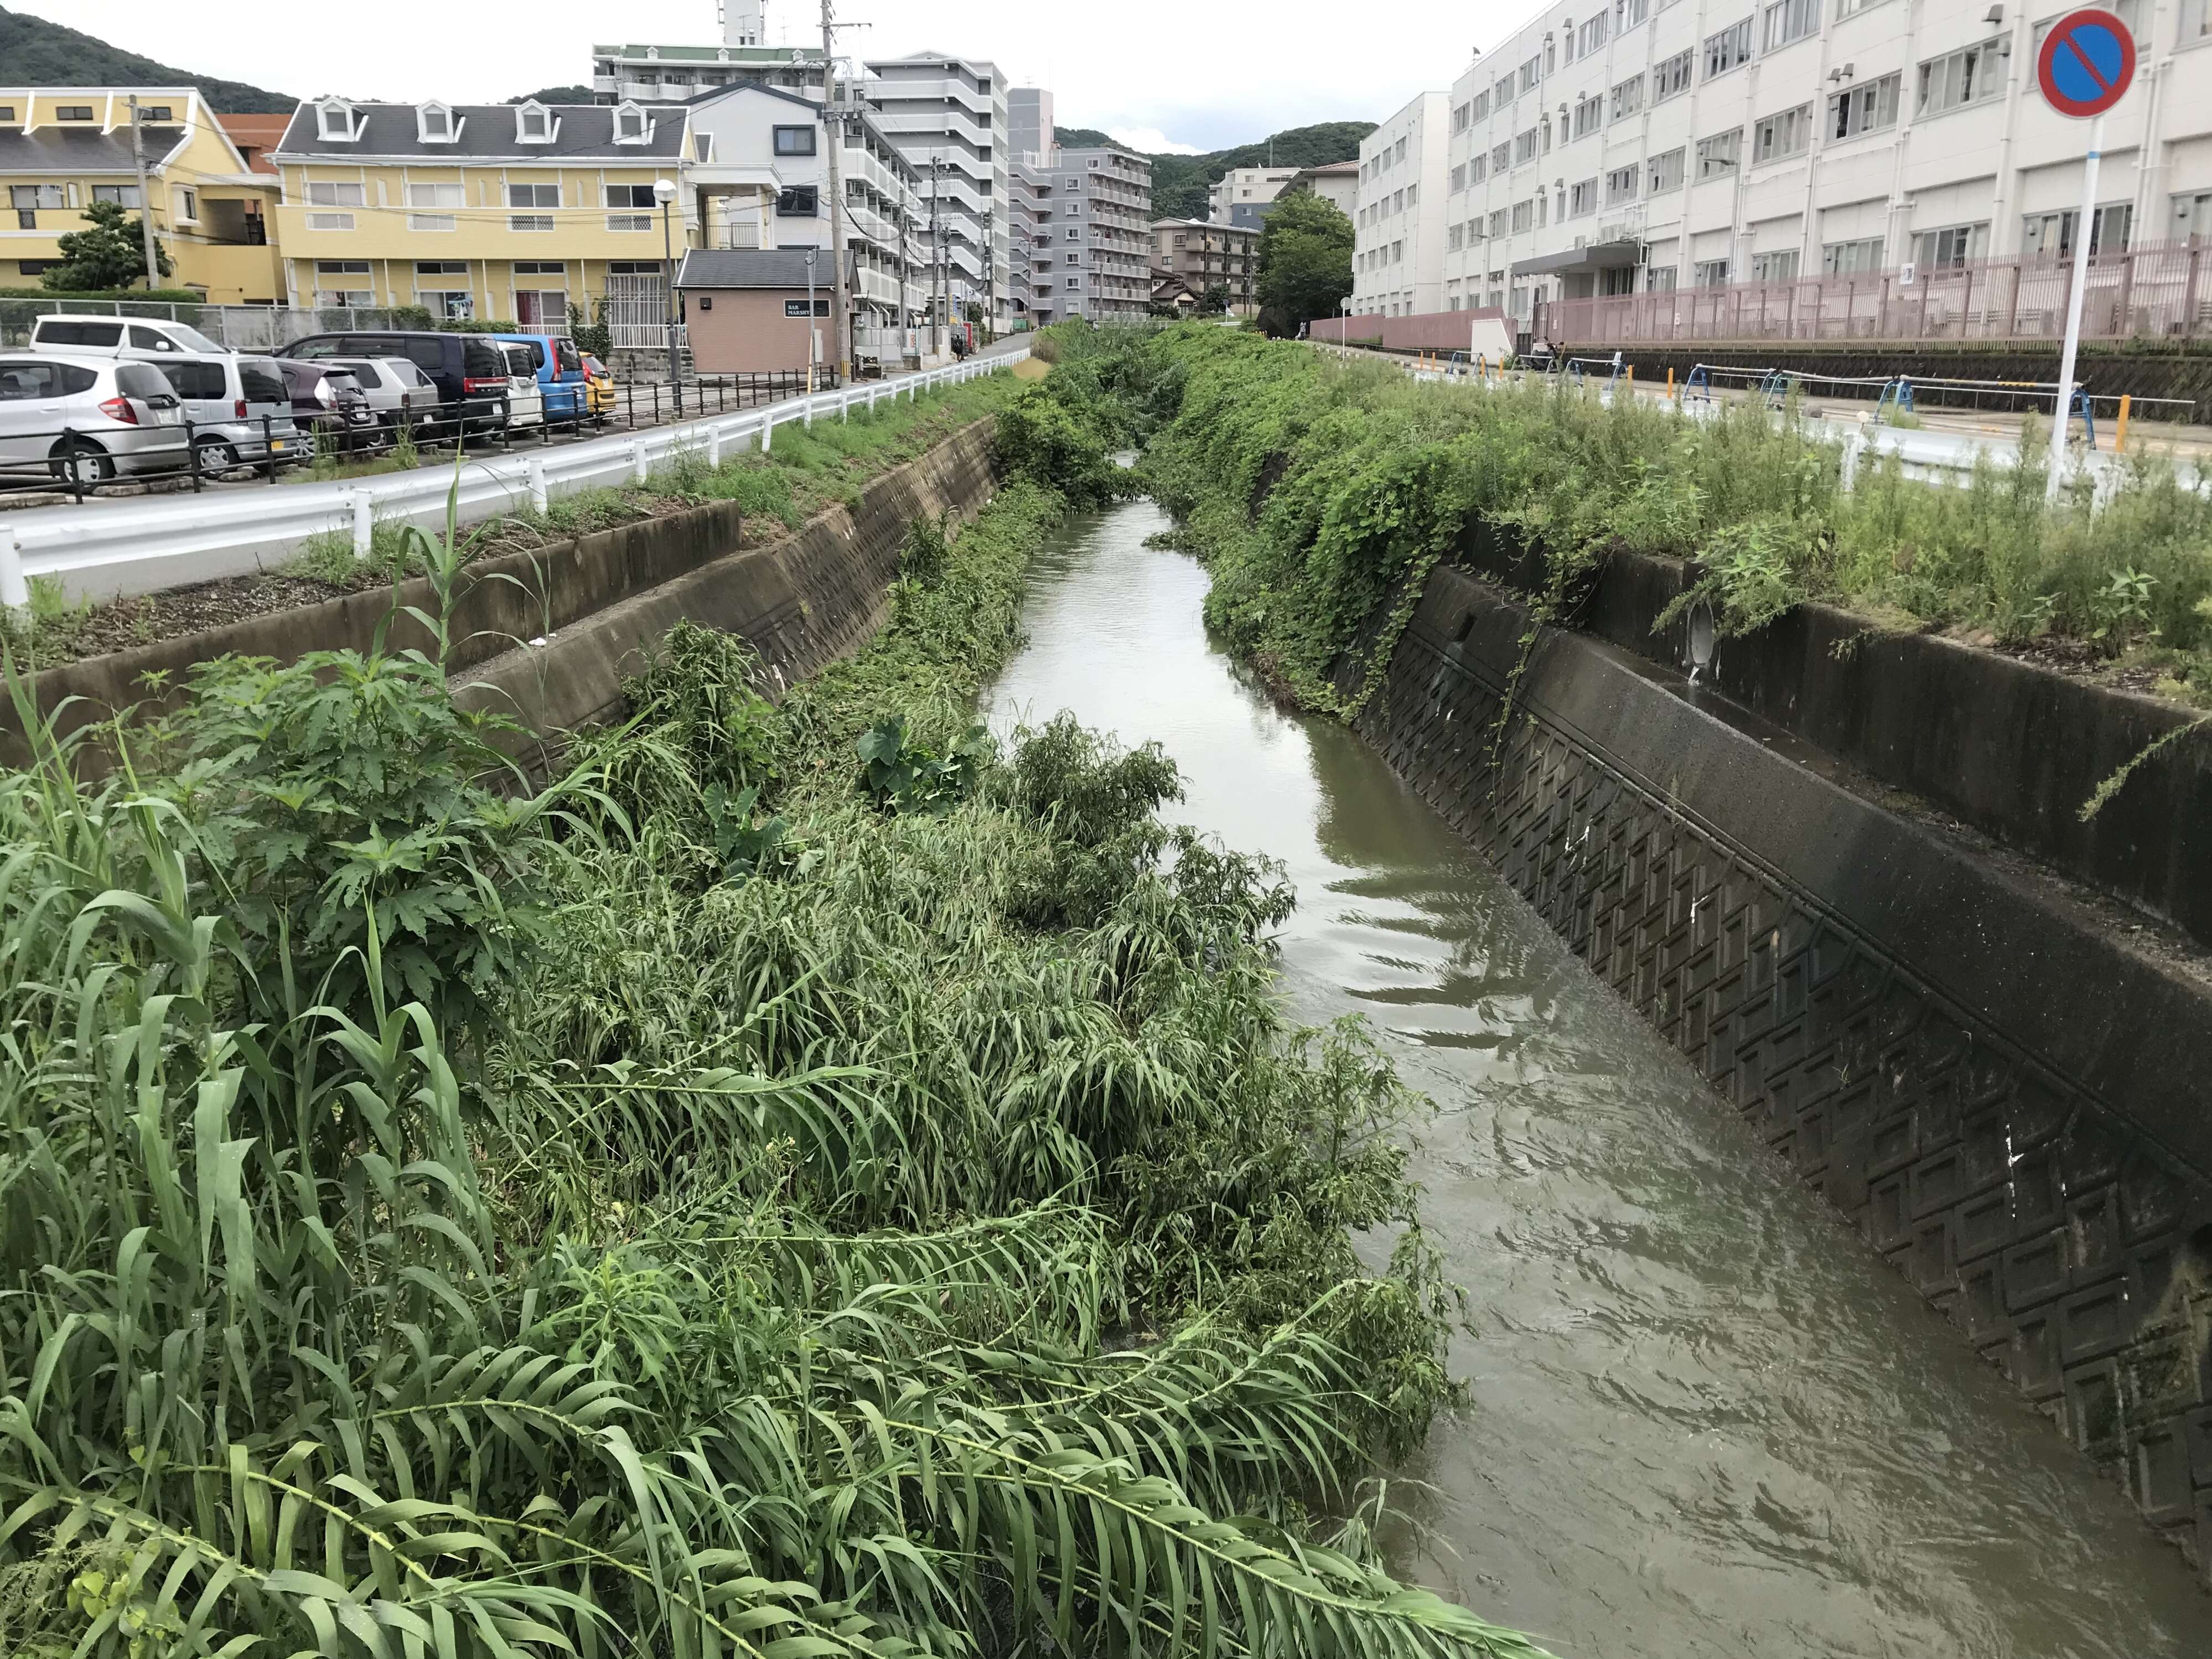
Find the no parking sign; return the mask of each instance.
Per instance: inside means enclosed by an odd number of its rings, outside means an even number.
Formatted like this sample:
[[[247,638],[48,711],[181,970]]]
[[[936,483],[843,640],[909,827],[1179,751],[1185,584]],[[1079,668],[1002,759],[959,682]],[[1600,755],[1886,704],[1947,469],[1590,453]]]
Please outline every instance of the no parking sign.
[[[2100,8],[2085,8],[2064,15],[2050,27],[2037,58],[2038,83],[2047,103],[2060,114],[2075,118],[2091,118],[2110,109],[2127,90],[2136,69],[2136,50],[2131,30],[2117,15]]]
[[[2092,121],[2085,159],[2082,204],[2072,228],[2072,274],[2046,483],[2046,500],[2056,500],[2065,471],[2065,444],[2075,406],[2074,380],[2091,240],[2097,211],[2097,184],[2104,132],[2104,116],[2129,89],[2136,69],[2136,50],[2131,28],[2112,11],[2091,6],[2066,13],[2051,25],[2037,55],[2037,83],[2047,104],[2061,116]]]

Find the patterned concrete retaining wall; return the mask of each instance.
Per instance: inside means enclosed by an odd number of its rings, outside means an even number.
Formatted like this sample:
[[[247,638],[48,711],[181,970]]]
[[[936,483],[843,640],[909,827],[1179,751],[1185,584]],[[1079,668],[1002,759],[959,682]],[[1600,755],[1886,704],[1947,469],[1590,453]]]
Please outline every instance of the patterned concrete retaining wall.
[[[1747,717],[1700,707],[1662,671],[1582,635],[1545,634],[1516,680],[1527,614],[1500,591],[1449,567],[1435,571],[1358,725],[1401,775],[1488,857],[1588,963],[1697,1064],[1807,1184],[1820,1191],[2087,1453],[2125,1483],[2151,1522],[2212,1565],[2212,985],[2130,945],[2048,884],[1990,862],[1954,836],[1893,813],[1786,757],[1792,739]],[[1364,669],[1348,659],[1341,686],[1352,690]]]

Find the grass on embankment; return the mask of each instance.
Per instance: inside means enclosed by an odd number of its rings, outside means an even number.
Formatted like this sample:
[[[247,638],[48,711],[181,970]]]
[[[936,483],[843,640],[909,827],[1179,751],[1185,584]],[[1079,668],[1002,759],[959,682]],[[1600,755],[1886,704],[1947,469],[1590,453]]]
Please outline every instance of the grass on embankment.
[[[974,689],[1013,646],[1027,561],[1061,505],[1050,474],[1012,485],[960,534],[915,526],[890,628],[850,661],[771,705],[738,641],[687,626],[631,687],[634,721],[578,743],[574,775],[533,795],[500,757],[500,719],[458,710],[435,660],[346,653],[202,665],[185,704],[100,784],[79,784],[60,755],[0,779],[0,1651],[34,1658],[308,1650],[482,1659],[628,1653],[901,1659],[1040,1650],[1362,1659],[1534,1652],[1524,1642],[1384,1573],[1369,1458],[1415,1442],[1451,1394],[1441,1363],[1452,1298],[1420,1237],[1395,1127],[1417,1104],[1361,1030],[1286,1027],[1267,939],[1289,901],[1277,872],[1164,825],[1178,780],[1158,750],[1121,751],[1062,720],[1002,751],[969,730]],[[1034,392],[1006,412],[1005,454],[1066,453],[1093,482],[1103,458]],[[1379,1229],[1401,1241],[1386,1272],[1366,1272],[1351,1239]]]
[[[1863,463],[1853,492],[1840,489],[1840,448],[1746,403],[1709,423],[1629,398],[1610,407],[1563,383],[1497,392],[1407,380],[1393,367],[1349,363],[1295,343],[1194,325],[1144,336],[1060,327],[1062,368],[1046,386],[1085,419],[1146,428],[1146,477],[1213,575],[1207,615],[1236,648],[1310,707],[1332,708],[1328,665],[1398,583],[1420,574],[1476,520],[1488,520],[1542,556],[1551,604],[1578,591],[1612,550],[1698,559],[1724,629],[1754,629],[1796,602],[1826,599],[1896,627],[1938,627],[1980,642],[2100,664],[2173,698],[2212,705],[2212,500],[2181,486],[2162,457],[2131,454],[2128,480],[2106,506],[2093,507],[2086,486],[2046,508],[2041,469],[1981,469],[1963,489],[1908,481],[1893,459]]]
[[[992,375],[908,398],[887,399],[872,413],[856,407],[849,422],[818,418],[811,428],[795,421],[778,425],[771,453],[734,454],[718,468],[707,465],[703,449],[662,464],[644,483],[587,490],[554,500],[544,514],[526,508],[484,521],[465,537],[471,557],[533,549],[722,499],[738,502],[754,545],[797,528],[827,505],[855,502],[868,481],[927,451],[961,428],[1003,409],[1021,389],[1006,375]],[[389,585],[397,574],[422,574],[422,562],[398,521],[374,525],[370,553],[356,557],[349,526],[320,533],[269,577],[243,577],[108,601],[67,600],[52,580],[33,581],[29,608],[19,614],[0,609],[0,639],[21,665],[46,666],[196,632],[225,623]]]

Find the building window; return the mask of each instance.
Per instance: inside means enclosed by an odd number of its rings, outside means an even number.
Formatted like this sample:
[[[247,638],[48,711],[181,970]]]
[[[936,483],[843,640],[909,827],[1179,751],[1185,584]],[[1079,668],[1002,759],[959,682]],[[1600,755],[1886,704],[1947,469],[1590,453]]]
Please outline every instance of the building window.
[[[2022,252],[2028,257],[2071,254],[2077,215],[2072,210],[2064,212],[2027,216],[2023,223]],[[2092,221],[2089,249],[2092,254],[2123,252],[2128,247],[2131,237],[2132,206],[2129,204],[2113,204],[2098,209]]]
[[[1898,118],[1902,76],[1895,72],[1829,98],[1826,133],[1831,139],[1845,139],[1893,125]]]
[[[374,304],[370,262],[364,260],[352,261],[319,260],[315,263],[316,302],[319,307],[367,307]]]
[[[141,106],[137,112],[137,119],[143,124],[150,123],[170,123],[173,118],[172,106]]]
[[[645,142],[647,133],[647,118],[643,110],[634,106],[627,105],[617,107],[614,118],[614,133],[616,143],[635,143]]]
[[[1525,200],[1513,204],[1511,210],[1511,230],[1516,234],[1529,230],[1534,225],[1534,200]]]
[[[1728,284],[1729,274],[1729,262],[1724,258],[1697,262],[1693,269],[1693,285],[1699,288],[1718,288]]]
[[[1580,25],[1574,36],[1577,55],[1586,57],[1601,49],[1608,37],[1610,20],[1608,13],[1601,11]]]
[[[1447,235],[1447,251],[1460,251],[1463,245],[1464,236],[1463,227],[1455,224],[1449,228]]]
[[[1752,280],[1759,283],[1774,283],[1795,281],[1799,274],[1800,252],[1795,249],[1754,254],[1753,261]]]
[[[198,220],[197,191],[190,188],[179,188],[175,193],[175,210],[179,220],[183,222],[195,222]]]
[[[1602,123],[1604,110],[1604,100],[1601,94],[1592,94],[1577,101],[1573,109],[1570,131],[1571,138],[1578,139],[1597,130]]]
[[[1812,123],[1812,106],[1808,103],[1759,120],[1754,125],[1753,163],[1756,165],[1798,155],[1808,148]]]
[[[814,126],[780,125],[773,129],[774,151],[777,155],[790,156],[811,155],[817,154],[817,131]]]
[[[450,213],[417,212],[416,209],[458,209],[465,204],[464,187],[459,184],[409,184],[404,191],[409,209],[408,228],[414,232],[451,232],[457,228],[457,217]]]
[[[1680,189],[1684,179],[1685,150],[1680,147],[1650,158],[1647,164],[1646,196],[1654,196]]]
[[[1614,0],[1614,28],[1617,34],[1625,33],[1640,25],[1648,18],[1651,0]]]
[[[1493,239],[1504,236],[1508,234],[1508,212],[1503,209],[1491,212],[1488,218],[1487,236]]]
[[[511,208],[536,209],[558,209],[561,205],[561,187],[557,182],[539,184],[510,184],[507,188],[508,204]],[[550,233],[556,224],[551,213],[510,214],[507,226],[512,232]]]
[[[1883,268],[1884,238],[1875,237],[1825,245],[1822,251],[1822,266],[1824,276],[1851,276],[1877,272]]]
[[[444,142],[451,140],[454,135],[453,117],[450,111],[440,106],[426,106],[417,111],[421,140],[424,142]]]
[[[137,210],[143,206],[140,188],[137,185],[95,185],[92,189],[92,198],[95,203],[110,202],[128,209]]]
[[[1741,130],[1737,129],[1699,141],[1697,148],[1698,182],[1701,183],[1735,175],[1741,166]]]
[[[820,213],[819,193],[817,186],[805,185],[786,188],[779,192],[776,210],[779,216],[795,217],[818,217]]]
[[[1494,83],[1492,97],[1492,109],[1502,112],[1516,96],[1513,77],[1509,74]]]
[[[1613,170],[1607,174],[1605,199],[1606,206],[1610,207],[1633,201],[1638,194],[1639,167],[1632,166]]]
[[[1471,159],[1468,164],[1469,185],[1483,183],[1486,174],[1486,157],[1478,155]]]
[[[656,206],[653,185],[605,185],[605,205],[609,208],[641,209],[651,210]],[[605,221],[608,231],[623,233],[649,231],[652,227],[651,213],[610,213]]]
[[[551,137],[550,112],[541,106],[526,106],[518,112],[518,137],[523,143],[546,142]]]
[[[1495,146],[1490,153],[1490,167],[1492,173],[1501,174],[1508,171],[1513,162],[1510,142]]]
[[[1467,167],[1464,163],[1453,167],[1449,178],[1449,191],[1452,194],[1462,193],[1467,186]]]
[[[16,112],[14,106],[0,106],[0,122],[13,123],[16,118]]]
[[[513,263],[512,270],[515,275],[541,277],[549,276],[567,277],[567,269],[564,261],[534,261],[519,260]]]
[[[1407,159],[1408,143],[1407,138],[1401,137],[1397,140],[1394,149],[1393,166],[1403,164]]]
[[[340,101],[333,101],[318,106],[318,135],[324,141],[350,141],[353,137],[353,112],[350,106]]]
[[[1763,51],[1771,52],[1817,32],[1820,21],[1821,0],[1774,0],[1765,8]]]
[[[1992,99],[2002,94],[2005,77],[2004,58],[2008,55],[2009,41],[1983,42],[1919,64],[1915,117],[1930,116]]]
[[[1917,263],[1924,269],[1954,268],[1986,257],[1989,225],[1986,222],[1922,232],[1914,239]],[[2063,230],[2069,252],[2072,214],[2065,215]],[[2120,228],[2124,243],[2125,226]]]
[[[1644,105],[1645,84],[1640,75],[1612,88],[1610,119],[1617,121],[1639,112]]]
[[[1598,181],[1595,177],[1586,180],[1576,182],[1569,187],[1569,202],[1568,213],[1570,217],[1583,217],[1595,212],[1598,203]]]
[[[1490,103],[1490,94],[1486,89],[1476,94],[1470,106],[1470,122],[1485,120],[1489,113]]]
[[[1680,274],[1678,266],[1648,266],[1644,268],[1641,286],[1644,292],[1669,292],[1676,290]]]
[[[1455,135],[1467,131],[1470,124],[1470,105],[1462,105],[1453,109],[1450,131]]]
[[[1543,70],[1541,55],[1533,56],[1520,66],[1517,74],[1518,91],[1524,94],[1536,88],[1542,76]]]
[[[1747,18],[1705,39],[1703,48],[1705,76],[1708,79],[1728,72],[1748,62],[1752,55],[1753,34],[1753,19]]]
[[[56,120],[62,122],[88,122],[95,119],[95,106],[88,105],[57,106]]]
[[[1678,53],[1659,64],[1653,72],[1653,102],[1662,102],[1687,91],[1692,83],[1696,53],[1693,48]]]
[[[1540,140],[1540,129],[1532,128],[1516,136],[1514,141],[1513,164],[1517,167],[1534,159],[1539,153]]]
[[[365,205],[365,187],[362,184],[332,181],[309,181],[306,186],[309,208],[355,208]],[[355,228],[355,216],[350,211],[319,212],[309,210],[305,218],[308,230],[331,231],[349,231]]]

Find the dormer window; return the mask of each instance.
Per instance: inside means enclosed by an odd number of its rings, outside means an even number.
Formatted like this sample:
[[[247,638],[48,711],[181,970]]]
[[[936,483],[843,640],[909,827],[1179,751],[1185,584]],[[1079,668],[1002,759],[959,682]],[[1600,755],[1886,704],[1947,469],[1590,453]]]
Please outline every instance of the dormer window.
[[[318,133],[320,140],[334,142],[351,142],[356,136],[356,111],[344,100],[326,100],[318,106]]]
[[[554,136],[554,118],[550,108],[532,100],[520,106],[517,112],[517,141],[526,144],[550,143]]]
[[[457,136],[458,125],[451,107],[440,103],[434,102],[418,106],[418,140],[426,143],[453,143]]]
[[[614,139],[617,143],[643,143],[648,137],[647,118],[642,107],[632,102],[626,102],[616,107],[614,117]]]

